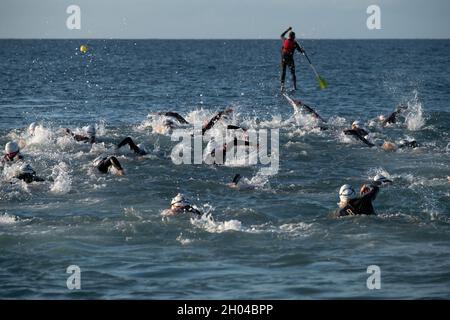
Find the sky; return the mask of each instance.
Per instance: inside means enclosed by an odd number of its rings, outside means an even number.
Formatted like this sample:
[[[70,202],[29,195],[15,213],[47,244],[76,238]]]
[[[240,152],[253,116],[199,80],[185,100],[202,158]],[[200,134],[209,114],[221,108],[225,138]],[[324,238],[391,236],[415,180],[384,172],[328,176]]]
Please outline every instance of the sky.
[[[179,39],[276,39],[285,28],[291,25],[301,38],[327,39],[344,39],[401,38],[450,38],[450,0],[69,0],[0,0],[0,38],[88,38]],[[80,29],[67,29],[66,21],[70,15],[65,11],[69,5],[78,5],[80,9]],[[366,23],[369,15],[366,11],[369,5],[378,5],[380,9],[380,29],[369,30]]]

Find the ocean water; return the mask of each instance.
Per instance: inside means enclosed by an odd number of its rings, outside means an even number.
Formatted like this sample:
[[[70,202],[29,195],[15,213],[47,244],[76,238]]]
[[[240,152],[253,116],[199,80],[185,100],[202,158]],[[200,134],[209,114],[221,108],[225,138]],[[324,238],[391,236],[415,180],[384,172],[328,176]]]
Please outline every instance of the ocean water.
[[[22,153],[40,175],[54,180],[27,185],[10,179],[14,167],[1,168],[0,194],[0,298],[53,299],[301,299],[352,298],[385,299],[450,298],[450,190],[447,178],[450,174],[449,106],[450,96],[450,40],[396,40],[356,41],[306,40],[302,42],[319,72],[330,86],[320,92],[305,58],[297,56],[298,91],[291,95],[312,105],[329,122],[328,131],[316,130],[308,116],[297,113],[279,93],[279,41],[259,41],[67,40],[0,40],[0,145],[14,139],[23,143]],[[155,111],[177,111],[192,121],[203,121],[229,105],[235,109],[231,122],[257,129],[278,127],[280,135],[279,171],[264,175],[263,165],[249,166],[174,165],[170,156],[175,143],[169,135],[154,133],[155,120],[146,116]],[[374,203],[377,215],[335,219],[328,216],[337,206],[339,186],[348,182],[357,188],[379,172],[394,180],[394,185],[383,189]],[[391,152],[367,147],[341,134],[356,119],[364,121],[375,141],[415,138],[421,148]],[[188,195],[198,208],[212,216],[195,221],[184,215],[163,220],[161,213],[179,191]],[[116,154],[126,171],[126,176],[98,175],[89,163],[100,154]],[[96,124],[99,142],[93,146],[73,141],[60,132],[65,126],[77,131],[90,124]],[[370,120],[393,111],[400,102],[408,105],[408,111],[399,123],[385,128],[373,126]],[[114,145],[127,136],[144,143],[151,152],[145,158],[136,158],[125,148],[116,151]],[[69,290],[66,285],[70,264],[81,268],[81,290]],[[381,290],[369,290],[366,285],[370,264],[381,268]],[[236,172],[243,176],[244,187],[232,190],[226,186]],[[27,136],[26,129],[32,121],[41,124],[34,137]],[[90,50],[82,55],[77,48],[86,43]]]

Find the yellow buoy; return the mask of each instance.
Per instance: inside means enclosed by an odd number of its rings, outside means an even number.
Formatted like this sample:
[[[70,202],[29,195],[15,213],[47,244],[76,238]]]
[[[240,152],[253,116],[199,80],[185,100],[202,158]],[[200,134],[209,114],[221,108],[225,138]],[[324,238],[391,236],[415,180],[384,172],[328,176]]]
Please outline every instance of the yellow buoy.
[[[80,48],[80,52],[82,53],[86,53],[88,51],[88,47],[85,45],[81,45]]]

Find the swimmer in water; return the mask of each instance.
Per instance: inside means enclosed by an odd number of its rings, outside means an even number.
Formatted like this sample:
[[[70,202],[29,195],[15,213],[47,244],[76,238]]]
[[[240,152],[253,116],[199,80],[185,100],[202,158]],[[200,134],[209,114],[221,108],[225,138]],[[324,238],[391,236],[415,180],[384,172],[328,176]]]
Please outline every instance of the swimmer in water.
[[[161,215],[166,216],[173,216],[184,213],[188,213],[190,214],[195,218],[199,218],[203,215],[202,214],[196,207],[191,204],[190,200],[189,200],[183,195],[179,193],[178,192],[177,196],[172,199],[171,202],[170,208],[167,209],[162,212]]]
[[[177,128],[180,125],[184,125],[191,124],[187,120],[178,113],[174,112],[157,112],[152,114],[166,117],[168,118],[163,120],[162,127],[158,126],[154,128],[155,132],[160,133],[171,133],[173,129]],[[209,130],[220,120],[228,115],[233,112],[233,108],[226,108],[226,109],[217,113],[207,122],[202,126],[202,136]]]
[[[232,182],[228,183],[227,186],[231,188],[239,188],[238,184],[242,177],[240,174],[236,174],[233,178]]]
[[[89,125],[86,129],[86,135],[74,134],[70,129],[66,128],[64,129],[66,133],[72,136],[76,141],[81,142],[90,143],[92,144],[96,142],[96,130],[94,126],[93,125]]]
[[[24,164],[20,167],[19,172],[14,177],[25,182],[25,183],[38,182],[42,182],[46,180],[42,178],[37,176],[36,173],[30,164]]]
[[[18,161],[23,159],[23,157],[20,153],[20,149],[18,144],[13,141],[9,141],[5,146],[5,153],[1,160],[2,163],[9,163]]]
[[[387,179],[381,174],[377,174],[370,185],[363,185],[360,190],[360,195],[358,196],[352,186],[348,184],[342,186],[339,192],[340,202],[338,203],[339,207],[334,213],[334,217],[362,215],[374,215],[375,213],[372,203],[375,199],[381,187],[392,183],[392,181]]]
[[[296,106],[300,108],[308,113],[314,118],[323,122],[323,123],[327,123],[327,121],[320,116],[313,108],[307,105],[300,100],[298,100],[292,99],[292,103]]]
[[[33,122],[29,125],[28,130],[28,135],[31,137],[35,135],[36,128],[39,126],[34,122]]]
[[[359,121],[353,121],[351,129],[347,129],[343,131],[345,135],[350,135],[360,140],[371,148],[375,145],[366,139],[369,133],[366,129],[363,128],[361,122]]]
[[[378,119],[383,126],[385,126],[389,124],[395,124],[397,121],[397,116],[409,107],[406,105],[402,105],[402,104],[397,107],[396,111],[392,112],[389,116],[380,115],[378,118]]]
[[[118,149],[125,145],[128,145],[130,149],[131,150],[136,154],[140,156],[144,156],[144,155],[148,154],[148,153],[144,145],[142,144],[140,144],[136,145],[132,139],[131,137],[127,137],[120,142],[117,147]]]
[[[114,173],[121,176],[125,174],[124,170],[121,165],[117,158],[115,156],[111,156],[107,157],[99,156],[101,157],[97,157],[93,162],[93,164],[98,170],[98,171],[105,174],[109,172],[111,168],[113,168],[117,171]]]
[[[402,149],[409,148],[414,149],[419,147],[419,146],[416,140],[412,139],[411,140],[405,139],[401,139],[398,143],[394,143],[389,141],[384,141],[382,148],[385,151],[395,151],[398,149]]]

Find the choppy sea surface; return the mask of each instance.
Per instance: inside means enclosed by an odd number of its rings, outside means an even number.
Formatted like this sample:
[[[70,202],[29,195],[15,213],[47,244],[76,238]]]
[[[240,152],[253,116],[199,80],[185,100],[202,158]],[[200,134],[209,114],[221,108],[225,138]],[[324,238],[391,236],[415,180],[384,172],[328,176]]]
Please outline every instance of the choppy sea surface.
[[[314,75],[303,57],[297,56],[298,91],[291,95],[313,106],[328,123],[328,130],[318,130],[310,116],[294,110],[279,92],[279,41],[261,41],[65,40],[0,40],[0,143],[2,147],[10,140],[20,141],[24,157],[47,182],[27,184],[12,178],[16,166],[2,166],[0,180],[0,298],[53,299],[305,299],[344,298],[395,299],[450,298],[450,143],[450,40],[301,41],[319,72],[328,81],[328,89],[318,90]],[[233,115],[217,124],[216,131],[231,123],[255,129],[279,129],[279,171],[263,171],[264,165],[246,165],[239,162],[223,165],[174,165],[171,152],[178,142],[154,130],[158,120],[148,115],[157,111],[177,111],[189,121],[206,121],[216,112],[232,105]],[[380,172],[395,182],[382,190],[374,203],[377,215],[334,219],[328,216],[337,207],[339,187],[347,182],[357,188]],[[371,148],[341,133],[356,119],[364,122],[375,142],[415,139],[420,148],[387,152],[378,147]],[[186,194],[201,211],[208,214],[197,220],[184,216],[161,218],[161,213],[179,191]],[[125,169],[125,176],[97,173],[90,162],[101,154],[115,154]],[[64,127],[80,133],[88,124],[96,125],[99,142],[93,145],[76,142],[60,131]],[[127,135],[145,144],[151,153],[141,159],[125,148],[116,150],[115,145]],[[409,106],[397,124],[381,127],[371,120],[394,111],[399,103]],[[366,283],[369,265],[379,265],[381,272],[381,290],[368,290]],[[81,268],[81,290],[69,290],[66,285],[70,264]],[[241,188],[233,189],[226,186],[237,172],[243,176]],[[34,136],[29,136],[26,129],[32,121],[40,124]],[[88,45],[88,53],[78,51],[81,44]]]

